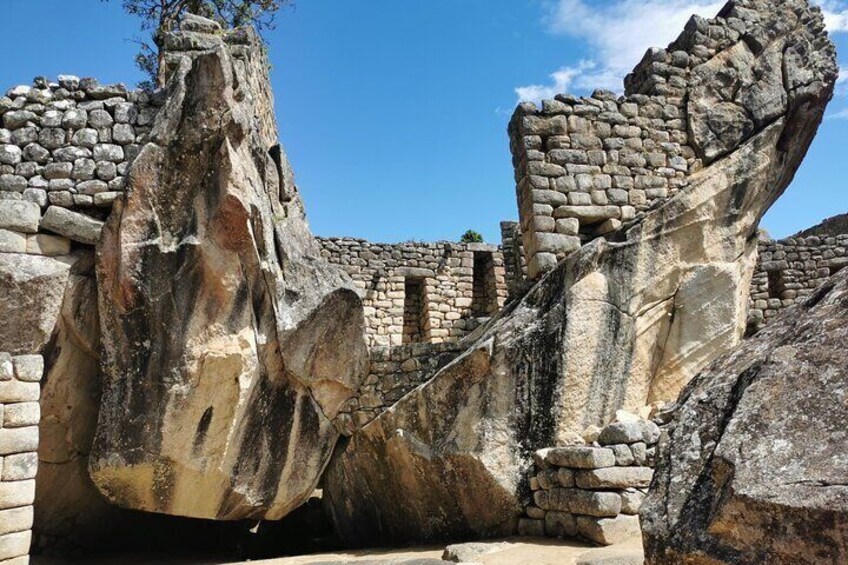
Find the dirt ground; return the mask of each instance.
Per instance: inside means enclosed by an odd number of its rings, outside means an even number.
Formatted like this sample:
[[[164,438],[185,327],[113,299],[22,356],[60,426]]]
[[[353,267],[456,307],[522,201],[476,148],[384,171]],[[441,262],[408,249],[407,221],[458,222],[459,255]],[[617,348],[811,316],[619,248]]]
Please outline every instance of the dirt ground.
[[[482,565],[637,565],[642,563],[641,539],[636,537],[631,540],[612,546],[601,548],[574,541],[550,540],[531,538],[513,538],[490,543],[494,551],[476,556],[473,562]],[[257,565],[318,565],[344,563],[364,565],[433,565],[432,560],[441,560],[444,547],[396,549],[378,549],[308,555],[237,563],[251,563]],[[139,565],[153,563],[168,565],[236,565],[237,562],[218,562],[168,558],[167,556],[131,556],[123,555],[85,561],[93,565]],[[78,563],[42,557],[33,557],[32,565],[62,565]]]

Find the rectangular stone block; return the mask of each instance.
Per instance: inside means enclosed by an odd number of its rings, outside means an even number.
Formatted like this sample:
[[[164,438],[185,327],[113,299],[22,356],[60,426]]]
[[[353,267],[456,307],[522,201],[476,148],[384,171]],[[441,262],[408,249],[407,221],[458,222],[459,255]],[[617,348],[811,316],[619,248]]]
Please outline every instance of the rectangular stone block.
[[[25,506],[21,507],[3,510],[0,510],[0,535],[11,533],[26,531],[32,529],[33,519],[33,506]]]
[[[40,382],[44,368],[43,356],[37,355],[20,355],[13,358],[15,370],[15,375],[18,380],[26,382]]]
[[[12,380],[10,381],[4,381],[0,382],[0,403],[11,403],[35,401],[39,401],[40,391],[40,387],[39,383],[31,383]]]
[[[35,486],[35,480],[26,480],[22,481],[0,481],[0,509],[6,509],[30,505],[34,502]]]
[[[635,489],[628,489],[619,493],[622,500],[622,505],[621,514],[635,515],[638,514],[645,497],[645,493]]]
[[[31,541],[31,531],[18,532],[7,534],[0,536],[0,560],[5,560],[27,555],[29,552]]]
[[[70,239],[63,237],[40,233],[31,235],[27,238],[26,247],[26,253],[35,255],[54,256],[67,255],[70,251]]]
[[[29,426],[37,426],[40,421],[40,406],[38,402],[26,402],[24,403],[6,404],[2,421],[2,426],[6,428],[21,428]]]
[[[4,229],[0,229],[0,252],[5,253],[25,253],[26,251],[27,236],[21,233]]]
[[[611,467],[615,465],[615,457],[612,449],[583,446],[571,446],[567,447],[553,448],[546,453],[546,462],[551,465],[563,467],[582,469],[596,469],[600,468]]]
[[[579,533],[583,536],[592,541],[601,545],[610,545],[623,542],[639,535],[640,531],[639,520],[638,516],[633,516],[621,515],[615,518],[607,518],[601,519],[584,516],[579,516],[576,520]]]
[[[103,222],[82,214],[56,206],[51,206],[47,210],[40,224],[41,228],[66,237],[84,244],[95,245],[99,239]]]
[[[607,206],[561,206],[555,209],[554,214],[554,218],[577,218],[580,222],[589,224],[603,221],[609,219],[619,219],[621,215],[620,207],[609,205]]]
[[[36,475],[38,462],[38,457],[36,452],[31,452],[4,456],[2,464],[2,481],[23,481],[29,479],[34,479]]]
[[[0,429],[0,455],[8,455],[36,451],[38,447],[38,426],[30,426],[19,428],[4,428]]]
[[[34,233],[38,231],[39,222],[41,218],[41,210],[37,203],[21,200],[0,200],[0,228],[22,233]]]
[[[580,488],[593,490],[606,489],[621,489],[641,487],[645,488],[649,486],[653,475],[653,469],[646,467],[608,467],[610,468],[575,471],[575,484]]]
[[[571,491],[568,496],[568,509],[571,513],[596,517],[613,517],[618,515],[621,510],[621,498],[618,493],[610,492],[598,492],[579,489],[567,489]]]

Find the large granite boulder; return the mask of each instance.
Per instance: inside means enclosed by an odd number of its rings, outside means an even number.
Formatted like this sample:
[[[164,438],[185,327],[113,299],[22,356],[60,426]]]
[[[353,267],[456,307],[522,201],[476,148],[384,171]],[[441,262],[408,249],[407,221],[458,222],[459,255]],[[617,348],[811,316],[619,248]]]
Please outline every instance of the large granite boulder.
[[[41,390],[37,484],[33,527],[42,545],[69,543],[80,545],[108,536],[119,523],[117,508],[109,504],[95,487],[88,473],[88,460],[97,421],[101,395],[100,360],[100,335],[93,249],[77,251],[77,259],[72,266],[51,339],[44,349],[45,369]]]
[[[787,311],[736,350],[717,361],[690,383],[682,394],[658,456],[656,473],[641,513],[647,564],[652,565],[700,565],[777,563],[788,564],[846,563],[848,554],[848,409],[848,270],[842,270],[802,303]]]
[[[808,149],[832,95],[837,73],[834,47],[825,34],[821,14],[804,0],[773,2],[739,0],[728,3],[716,20],[691,24],[672,48],[688,46],[702,58],[711,52],[697,41],[700,27],[729,44],[684,74],[691,123],[689,144],[700,152],[701,167],[694,167],[684,188],[608,239],[598,239],[566,258],[522,299],[469,339],[466,352],[353,436],[347,448],[335,457],[326,474],[325,500],[342,536],[354,543],[508,535],[514,530],[527,486],[522,482],[532,450],[565,442],[586,427],[610,422],[619,408],[637,409],[654,400],[672,400],[693,375],[741,341],[746,321],[747,289],[754,267],[759,219],[788,185]],[[729,123],[711,119],[706,109],[720,100]],[[650,66],[638,72],[643,85],[655,84]]]
[[[103,350],[103,395],[89,467],[95,485],[110,501],[123,507],[182,516],[228,520],[251,518],[278,519],[307,500],[314,489],[339,436],[332,422],[342,404],[359,388],[367,362],[362,304],[347,277],[324,262],[305,221],[302,204],[277,136],[266,60],[259,38],[248,29],[198,31],[193,17],[185,30],[165,36],[165,71],[169,77],[164,106],[157,114],[148,141],[128,170],[127,197],[116,204],[98,247],[97,275]]]

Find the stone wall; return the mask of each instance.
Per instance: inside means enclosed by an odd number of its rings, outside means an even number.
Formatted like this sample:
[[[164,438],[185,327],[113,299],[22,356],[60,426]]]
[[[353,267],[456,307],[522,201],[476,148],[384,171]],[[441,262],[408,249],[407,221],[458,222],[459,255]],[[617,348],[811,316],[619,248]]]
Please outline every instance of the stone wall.
[[[654,202],[664,200],[684,185],[686,173],[695,166],[695,153],[686,145],[687,139],[682,98],[637,95],[621,98],[607,91],[596,91],[589,99],[562,95],[543,102],[541,110],[531,103],[520,104],[514,115],[509,128],[517,186],[517,196],[524,247],[528,256],[528,275],[532,280],[551,269],[560,260],[589,240],[616,230],[626,221],[634,219],[638,211],[647,210]]]
[[[659,428],[653,421],[634,419],[624,422],[616,422],[596,431],[585,445],[541,449],[534,454],[535,474],[529,479],[534,501],[525,508],[525,516],[519,521],[519,534],[543,537],[581,537],[603,545],[609,545],[632,537],[639,532],[638,512],[652,478],[656,447],[660,434]]]
[[[369,345],[379,347],[404,345],[414,343],[455,343],[501,309],[507,297],[503,252],[495,245],[447,242],[383,244],[352,238],[319,238],[325,258],[332,264],[340,265],[353,279],[363,297]]]
[[[95,79],[60,76],[56,83],[37,77],[31,86],[18,86],[10,89],[0,101],[0,251],[54,255],[67,253],[72,241],[84,244],[94,244],[99,236],[100,228],[114,201],[124,190],[126,169],[139,151],[149,130],[158,103],[145,93],[128,91],[124,85],[100,85]]]
[[[507,300],[511,301],[524,295],[529,288],[529,284],[527,280],[527,267],[519,223],[512,221],[504,221],[500,223],[506,283],[508,296]]]
[[[43,370],[43,358],[39,355],[26,355],[12,356],[7,353],[0,353],[0,563],[27,564],[30,545],[37,464],[40,385]]]
[[[809,294],[839,270],[848,265],[848,233],[838,235],[792,237],[781,240],[761,240],[759,244],[759,261],[751,283],[747,334],[753,334],[763,328],[767,322],[785,308],[790,307]]]
[[[529,102],[518,106],[509,126],[523,241],[528,257],[528,274],[531,280],[552,269],[557,262],[593,238],[606,235],[687,185],[689,176],[724,155],[740,141],[784,112],[787,94],[782,83],[757,84],[757,80],[771,72],[781,55],[779,42],[771,42],[798,20],[809,20],[807,4],[790,3],[761,20],[762,1],[742,0],[727,5],[713,20],[693,15],[682,33],[667,49],[652,48],[625,81],[625,97],[598,90],[589,99],[562,95],[542,102],[541,109]],[[727,60],[750,58],[752,54],[762,58],[751,77],[723,69]],[[832,49],[823,35],[808,38],[813,49]],[[793,76],[790,90],[804,82]],[[805,55],[793,53],[792,57],[801,60]]]
[[[370,369],[367,378],[355,397],[347,402],[337,420],[337,425],[344,435],[349,435],[375,418],[409,392],[427,380],[456,357],[462,349],[455,343],[416,343],[391,347],[373,347],[370,351]]]

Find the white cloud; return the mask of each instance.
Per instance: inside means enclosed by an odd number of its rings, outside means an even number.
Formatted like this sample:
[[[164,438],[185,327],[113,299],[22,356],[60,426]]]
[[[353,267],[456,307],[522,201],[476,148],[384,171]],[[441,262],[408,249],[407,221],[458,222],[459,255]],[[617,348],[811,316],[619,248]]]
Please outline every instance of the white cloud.
[[[830,33],[835,33],[848,32],[848,6],[844,0],[814,0],[821,7],[824,15],[826,27]]]
[[[837,80],[837,84],[848,82],[848,66],[841,66],[839,70],[839,74]]]
[[[641,59],[649,47],[665,46],[677,37],[692,14],[714,17],[726,0],[615,0],[600,6],[588,0],[557,0],[545,18],[545,24],[552,33],[570,36],[583,41],[594,55],[591,60],[583,61],[577,65],[567,65],[551,75],[551,84],[518,87],[516,92],[521,100],[538,100],[563,91],[565,86],[587,91],[598,87],[621,92],[623,78]]]
[[[826,117],[829,119],[848,119],[848,108],[846,108],[842,110],[835,113],[829,114]]]
[[[623,91],[623,78],[641,59],[649,47],[665,47],[679,35],[688,19],[694,14],[709,18],[714,17],[727,0],[614,0],[601,3],[590,0],[554,0],[544,22],[552,33],[573,37],[585,43],[594,56],[575,65],[565,65],[550,75],[548,84],[522,86],[514,89],[520,100],[538,101],[569,89],[586,90],[604,88],[619,92]],[[848,31],[848,0],[814,0],[822,7],[828,29],[832,33]],[[843,68],[839,81],[845,81],[846,72]]]

